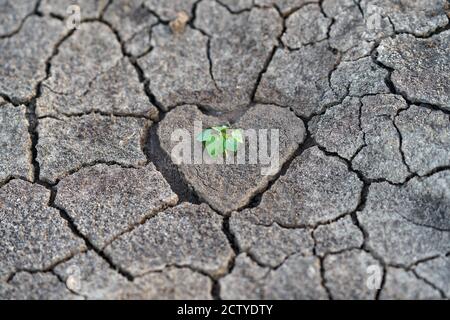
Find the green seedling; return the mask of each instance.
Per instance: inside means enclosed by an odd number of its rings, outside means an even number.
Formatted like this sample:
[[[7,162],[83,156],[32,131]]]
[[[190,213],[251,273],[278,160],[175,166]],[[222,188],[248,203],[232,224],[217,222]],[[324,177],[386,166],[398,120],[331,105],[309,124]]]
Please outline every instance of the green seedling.
[[[202,142],[208,153],[212,158],[216,158],[220,155],[225,154],[229,151],[235,153],[238,148],[238,144],[243,143],[242,130],[238,129],[230,129],[227,125],[222,125],[205,129],[204,131],[197,136],[197,140]]]

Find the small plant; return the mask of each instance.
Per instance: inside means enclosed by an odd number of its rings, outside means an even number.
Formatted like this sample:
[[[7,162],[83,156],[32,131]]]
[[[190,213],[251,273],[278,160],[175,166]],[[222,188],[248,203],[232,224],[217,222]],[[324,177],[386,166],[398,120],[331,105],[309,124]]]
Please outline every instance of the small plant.
[[[227,154],[227,151],[236,152],[238,148],[238,144],[243,142],[242,131],[239,129],[231,129],[226,125],[222,125],[205,129],[204,131],[197,136],[197,140],[203,142],[204,145],[208,153],[212,158],[216,158],[220,155]]]

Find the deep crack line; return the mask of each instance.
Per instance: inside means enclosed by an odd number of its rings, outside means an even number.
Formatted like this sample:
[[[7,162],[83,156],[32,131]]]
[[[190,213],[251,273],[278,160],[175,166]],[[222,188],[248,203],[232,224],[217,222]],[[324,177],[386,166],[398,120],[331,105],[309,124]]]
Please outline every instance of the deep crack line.
[[[35,89],[35,95],[29,102],[25,104],[27,110],[26,115],[28,122],[28,131],[32,142],[31,147],[32,161],[32,165],[34,169],[33,176],[35,181],[39,180],[40,176],[40,165],[37,159],[38,152],[37,151],[37,147],[39,140],[38,132],[37,130],[38,124],[38,120],[36,114],[36,103],[37,99],[41,96],[42,91],[42,86],[43,82],[47,80],[50,76],[51,62],[53,58],[57,55],[59,48],[76,30],[71,30],[65,35],[56,43],[50,56],[46,61],[45,66],[46,75],[43,79],[39,81]]]
[[[404,143],[403,142],[403,136],[401,131],[398,126],[396,122],[396,120],[400,112],[401,111],[406,109],[401,109],[397,114],[392,121],[392,123],[397,133],[399,140],[399,151],[401,155],[402,161],[405,166],[407,170],[410,175],[415,173],[411,170],[411,169],[406,159],[406,156],[403,147]]]
[[[199,0],[192,5],[191,16],[191,18],[188,23],[191,28],[200,32],[200,33],[208,38],[207,43],[207,49],[206,53],[209,64],[209,73],[212,80],[216,89],[216,90],[221,91],[215,79],[213,69],[213,61],[211,55],[211,46],[212,36],[200,28],[198,28],[195,24],[196,19],[197,7],[203,0]],[[221,4],[220,2],[217,3]]]
[[[328,297],[328,300],[334,300],[330,290],[326,285],[325,271],[324,262],[326,255],[322,256],[318,255],[317,252],[317,240],[315,237],[314,233],[317,228],[318,227],[316,227],[311,230],[311,237],[313,240],[313,256],[315,256],[319,261],[321,285],[324,289]]]
[[[135,58],[127,52],[125,48],[125,44],[121,38],[119,33],[110,23],[103,19],[96,19],[96,21],[105,25],[114,34],[116,39],[120,46],[122,52],[122,56],[128,59],[128,60],[134,68],[138,76],[139,81],[142,85],[144,91],[148,98],[150,103],[156,107],[160,113],[165,113],[165,109],[162,105],[156,98],[154,94],[151,91],[149,87],[149,80],[145,78],[145,74],[141,67],[138,64]],[[152,24],[151,29],[157,24],[157,23],[153,25]],[[152,50],[151,48],[149,52]]]
[[[0,35],[0,40],[5,39],[7,39],[12,37],[19,33],[22,29],[23,25],[25,24],[26,20],[32,16],[41,16],[41,15],[38,10],[40,6],[41,2],[41,0],[38,0],[33,10],[26,15],[25,16],[21,21],[17,29],[12,31],[12,32],[2,35]]]
[[[445,293],[441,288],[437,286],[432,282],[423,277],[420,276],[415,270],[411,270],[411,271],[418,280],[420,280],[428,285],[438,292],[439,292],[440,295],[442,299],[446,299],[448,298]]]
[[[250,101],[254,103],[259,101],[255,100],[256,93],[264,74],[266,73],[274,57],[276,52],[278,49],[283,47],[283,45],[282,38],[285,33],[287,28],[286,23],[286,19],[282,14],[278,7],[274,6],[273,8],[276,10],[282,22],[282,29],[280,33],[277,37],[277,44],[274,45],[271,51],[268,55],[266,59],[260,72],[259,72],[255,82],[254,86],[250,95]]]
[[[381,43],[381,41],[375,45],[371,52],[370,56],[373,62],[378,66],[388,72],[384,81],[390,92],[392,94],[401,96],[405,101],[409,108],[412,105],[416,105],[437,111],[440,111],[450,116],[450,111],[438,105],[430,104],[430,103],[417,100],[413,100],[408,97],[406,93],[399,90],[397,88],[392,80],[392,73],[397,70],[391,67],[387,66],[378,60],[378,48]],[[385,38],[391,38],[395,37],[395,35]],[[399,110],[399,114],[402,110]]]
[[[329,288],[327,287],[326,282],[325,272],[324,261],[324,257],[317,256],[315,257],[319,259],[320,271],[321,285],[324,289],[327,295],[329,300],[334,300],[334,299]]]
[[[65,220],[68,224],[73,234],[84,241],[87,248],[95,252],[108,264],[110,268],[116,271],[128,280],[133,282],[134,278],[130,273],[118,266],[114,264],[111,258],[107,256],[104,252],[92,244],[92,242],[83,234],[79,231],[76,225],[73,220],[70,216],[64,209],[57,206],[54,202],[56,195],[57,191],[54,187],[51,190],[51,198],[48,206],[58,210],[60,213],[61,218]]]

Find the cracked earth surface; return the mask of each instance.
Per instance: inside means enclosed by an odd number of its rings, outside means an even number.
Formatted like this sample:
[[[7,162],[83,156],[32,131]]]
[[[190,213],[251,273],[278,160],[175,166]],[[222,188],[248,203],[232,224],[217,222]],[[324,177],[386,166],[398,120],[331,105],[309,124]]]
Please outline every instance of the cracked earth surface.
[[[446,0],[415,1],[411,0],[77,0],[0,0],[0,299],[450,299],[450,2]],[[260,175],[260,165],[189,165],[172,162],[170,134],[177,128],[191,129],[197,119],[210,126],[227,122],[238,128],[280,129],[280,170],[269,177]],[[66,8],[73,3],[81,7],[81,24],[78,30],[66,29]],[[381,272],[379,289],[367,286],[368,270],[375,267]],[[189,17],[185,26],[174,23],[182,11]],[[370,24],[376,7],[377,26]]]

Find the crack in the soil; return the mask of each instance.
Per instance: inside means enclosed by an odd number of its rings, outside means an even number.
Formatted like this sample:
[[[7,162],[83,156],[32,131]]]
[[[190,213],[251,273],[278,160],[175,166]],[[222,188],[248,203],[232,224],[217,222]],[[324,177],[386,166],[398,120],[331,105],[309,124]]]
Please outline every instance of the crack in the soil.
[[[325,257],[317,256],[316,256],[319,260],[320,269],[321,285],[324,289],[325,290],[328,297],[328,300],[334,300],[333,296],[330,289],[327,287],[326,282],[327,282],[325,277],[324,258]]]
[[[444,26],[436,28],[434,31],[431,31],[424,35],[418,35],[411,32],[399,32],[394,29],[395,35],[401,35],[403,34],[412,36],[417,39],[428,39],[434,36],[444,32],[450,30],[450,19],[449,22]]]
[[[142,69],[138,64],[136,58],[131,55],[126,51],[125,44],[122,39],[118,31],[107,21],[103,19],[98,19],[94,20],[101,23],[108,27],[113,34],[115,35],[116,39],[120,45],[123,57],[128,58],[129,61],[134,68],[138,76],[139,81],[142,85],[144,91],[148,97],[150,103],[156,107],[157,107],[160,112],[164,112],[163,106],[157,101],[156,97],[152,94],[148,85],[148,82]],[[156,24],[150,27],[153,28]]]
[[[94,251],[109,265],[111,269],[115,270],[124,277],[130,281],[132,281],[134,278],[130,273],[118,266],[113,263],[112,259],[105,254],[102,250],[93,245],[89,238],[80,232],[77,227],[71,216],[64,209],[60,207],[55,204],[55,200],[57,192],[57,188],[50,188],[51,194],[50,200],[48,206],[58,210],[60,213],[61,218],[65,220],[70,228],[73,234],[77,237],[83,240],[87,248]]]
[[[226,9],[230,14],[234,15],[238,15],[242,13],[249,12],[254,8],[256,8],[259,6],[256,6],[253,2],[250,8],[245,8],[238,10],[232,10],[229,6],[221,0],[215,0],[215,2]]]
[[[37,117],[38,120],[43,119],[51,118],[57,120],[64,120],[64,118],[80,118],[86,116],[92,115],[96,115],[108,117],[121,118],[132,118],[153,121],[156,119],[152,116],[141,115],[125,112],[106,112],[96,109],[92,109],[85,112],[75,112],[69,113],[63,112],[59,112],[53,115],[45,115]]]
[[[387,66],[378,60],[378,54],[377,50],[381,42],[380,40],[374,47],[370,55],[372,61],[378,66],[383,69],[387,71],[388,73],[384,80],[386,85],[391,93],[397,95],[401,96],[405,101],[408,106],[408,108],[412,105],[416,105],[430,109],[442,112],[450,116],[450,111],[440,106],[431,104],[427,102],[416,100],[415,101],[408,97],[407,93],[398,89],[395,85],[392,80],[392,73],[397,69]],[[396,36],[394,35],[386,38],[392,38]]]
[[[72,253],[68,254],[66,257],[59,259],[48,266],[44,268],[18,268],[16,269],[7,276],[5,281],[6,283],[10,283],[17,274],[22,272],[26,272],[31,274],[44,273],[52,273],[55,268],[60,265],[70,260],[75,256],[81,253],[85,253],[89,249],[85,249]]]
[[[159,123],[157,124],[153,124],[148,130],[146,142],[144,146],[144,153],[149,161],[153,163],[158,171],[162,174],[164,178],[169,184],[173,192],[177,194],[180,202],[189,202],[195,204],[199,204],[200,202],[199,198],[194,189],[186,180],[184,176],[173,162],[170,156],[161,148],[159,137],[157,133]],[[162,119],[164,118],[165,114],[163,114]]]
[[[57,264],[56,264],[51,268],[41,270],[29,269],[23,268],[25,269],[18,269],[9,275],[5,282],[8,284],[10,284],[16,276],[18,274],[24,272],[24,273],[33,274],[48,274],[54,276],[68,291],[77,296],[87,299],[87,297],[79,293],[74,291],[70,288],[67,285],[66,281],[58,274],[54,271],[54,268],[58,265],[63,263],[66,261],[62,261]]]
[[[110,166],[116,165],[122,168],[131,169],[139,169],[145,167],[148,163],[144,163],[140,165],[134,165],[126,164],[121,162],[113,161],[109,161],[101,159],[96,160],[91,162],[84,163],[59,175],[54,181],[50,181],[43,177],[33,182],[38,183],[45,185],[49,185],[56,186],[62,180],[72,175],[73,175],[86,168],[89,168],[99,164],[102,164]]]
[[[412,274],[419,280],[423,282],[431,287],[439,293],[442,299],[446,299],[448,298],[445,293],[441,288],[437,286],[432,282],[425,278],[420,276],[415,270],[411,270]]]
[[[401,96],[406,103],[408,108],[398,110],[392,121],[392,123],[396,130],[399,140],[399,152],[400,152],[402,161],[406,168],[409,173],[409,175],[402,184],[406,183],[410,180],[415,177],[427,177],[432,175],[437,172],[444,171],[450,169],[450,166],[440,166],[433,169],[428,172],[428,173],[421,175],[418,174],[412,170],[406,159],[405,153],[403,149],[403,136],[401,131],[398,127],[396,121],[401,112],[408,110],[412,105],[418,105],[422,107],[430,109],[430,110],[443,112],[445,114],[450,116],[450,111],[442,108],[439,106],[426,103],[416,102],[409,99],[406,93],[399,91],[395,86],[392,80],[392,73],[396,70],[387,66],[378,60],[377,54],[377,50],[380,44],[381,43],[377,43],[373,49],[371,55],[372,60],[375,64],[384,69],[388,71],[388,73],[385,79],[385,83],[389,89],[390,93],[396,95]]]
[[[391,121],[397,133],[399,141],[399,150],[403,164],[404,164],[410,176],[415,174],[414,173],[411,169],[406,159],[406,156],[403,147],[403,135],[396,122],[396,120],[401,111],[407,110],[405,109],[399,109],[394,117]],[[407,109],[410,107],[409,104]]]
[[[9,34],[0,35],[0,40],[5,39],[11,38],[20,32],[27,19],[31,17],[32,16],[42,16],[38,10],[41,2],[43,0],[38,0],[33,10],[26,15],[25,16],[21,21],[17,29],[13,30],[14,31],[7,33]]]
[[[315,145],[307,129],[305,130],[306,136],[303,143],[299,144],[297,148],[283,164],[278,172],[270,178],[266,186],[259,191],[254,194],[249,200],[247,204],[235,210],[239,212],[248,209],[255,208],[261,203],[263,195],[268,191],[271,190],[272,186],[279,180],[279,178],[285,175],[294,159],[301,155],[305,150]]]
[[[442,232],[450,232],[450,229],[445,229],[436,227],[428,224],[420,223],[411,219],[411,218],[404,216],[403,214],[397,213],[398,216],[402,218],[406,221],[416,226],[426,228],[430,228],[437,231]]]
[[[45,71],[46,75],[43,79],[39,81],[35,89],[35,94],[28,103],[24,103],[27,109],[26,116],[29,124],[28,129],[29,134],[32,142],[31,148],[32,160],[32,165],[34,169],[34,181],[40,180],[40,165],[37,159],[37,146],[39,137],[38,136],[37,125],[38,127],[38,120],[36,114],[36,103],[37,99],[41,96],[42,90],[42,86],[43,82],[47,80],[50,76],[51,62],[53,58],[57,55],[59,48],[74,32],[74,30],[71,30],[62,37],[55,45],[50,56],[48,58],[45,63]]]
[[[320,260],[319,261],[320,271],[321,285],[324,289],[328,297],[328,300],[334,300],[333,295],[332,297],[331,290],[326,286],[325,271],[324,264],[324,260],[326,256],[326,254],[322,256],[317,254],[317,240],[315,237],[314,233],[317,228],[316,226],[310,233],[313,240],[313,256]]]
[[[192,7],[191,14],[191,18],[188,22],[189,26],[193,29],[199,31],[203,36],[207,37],[206,52],[207,57],[209,64],[209,71],[210,77],[213,82],[216,89],[220,92],[221,90],[217,84],[216,80],[214,76],[213,67],[213,61],[211,55],[211,46],[212,36],[207,33],[207,32],[200,28],[195,25],[196,17],[197,6],[202,0],[195,2]]]
[[[286,19],[282,14],[278,7],[274,5],[273,7],[277,12],[282,21],[282,29],[280,33],[277,37],[277,44],[274,45],[271,51],[267,57],[260,72],[259,72],[255,83],[250,95],[250,101],[253,102],[259,102],[255,100],[256,93],[261,81],[263,76],[267,71],[272,61],[275,54],[278,49],[283,47],[282,37],[286,31]]]
[[[222,300],[221,293],[220,280],[231,273],[235,266],[235,262],[237,257],[241,252],[238,244],[234,234],[231,230],[229,222],[230,216],[222,217],[222,232],[226,237],[228,242],[234,253],[230,260],[227,262],[226,272],[215,279],[213,279],[213,284],[211,294],[214,300]],[[219,215],[221,214],[212,209],[215,213]]]

